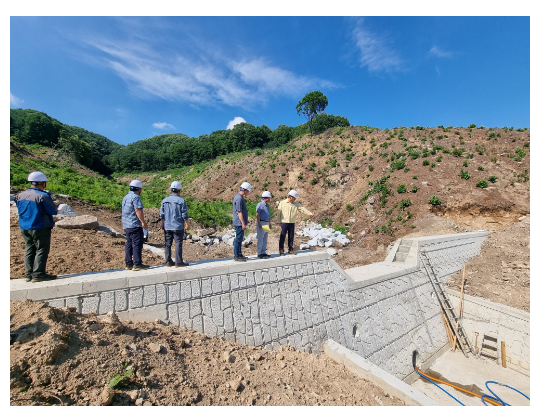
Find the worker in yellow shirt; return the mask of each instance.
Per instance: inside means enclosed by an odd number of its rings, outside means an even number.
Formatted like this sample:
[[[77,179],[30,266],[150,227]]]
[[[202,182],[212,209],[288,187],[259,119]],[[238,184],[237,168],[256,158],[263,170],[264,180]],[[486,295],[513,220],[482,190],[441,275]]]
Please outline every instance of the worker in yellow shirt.
[[[314,219],[315,215],[300,205],[296,200],[298,196],[297,191],[291,190],[288,194],[288,198],[280,202],[277,208],[279,221],[281,228],[281,232],[279,240],[279,253],[282,257],[284,254],[284,242],[288,232],[288,254],[295,254],[293,247],[293,243],[296,219],[298,210],[302,213]]]

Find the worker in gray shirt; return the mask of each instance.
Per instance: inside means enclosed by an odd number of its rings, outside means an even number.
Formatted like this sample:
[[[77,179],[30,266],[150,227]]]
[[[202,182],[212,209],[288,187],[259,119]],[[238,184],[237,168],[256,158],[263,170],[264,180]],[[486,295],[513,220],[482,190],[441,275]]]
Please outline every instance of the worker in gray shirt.
[[[244,198],[251,192],[251,185],[247,182],[243,182],[240,187],[238,192],[235,196],[233,202],[233,218],[232,223],[236,230],[236,236],[234,242],[234,260],[243,262],[248,259],[244,256],[243,256],[241,251],[244,233],[247,227],[248,219],[248,210]]]
[[[162,200],[160,211],[160,216],[162,223],[162,228],[165,233],[165,258],[167,267],[173,266],[178,267],[188,266],[188,263],[182,261],[182,245],[184,237],[184,229],[189,230],[187,207],[186,202],[179,194],[182,187],[181,183],[177,181],[173,181],[170,186],[172,194],[168,197]],[[174,239],[175,241],[175,263],[171,259],[171,247]]]

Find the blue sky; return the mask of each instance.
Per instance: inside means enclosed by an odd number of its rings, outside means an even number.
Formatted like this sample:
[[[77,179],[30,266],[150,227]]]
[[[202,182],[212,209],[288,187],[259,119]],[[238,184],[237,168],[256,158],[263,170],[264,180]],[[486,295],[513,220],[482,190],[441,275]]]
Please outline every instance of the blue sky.
[[[175,132],[196,136],[225,128],[237,116],[255,125],[265,124],[273,129],[282,124],[293,126],[305,121],[295,111],[296,104],[308,92],[319,89],[330,99],[326,113],[345,116],[354,125],[368,125],[382,128],[400,126],[467,126],[471,123],[488,126],[530,127],[530,21],[527,17],[139,17],[10,17],[10,106],[40,110],[65,123],[82,127],[124,144],[162,133]]]

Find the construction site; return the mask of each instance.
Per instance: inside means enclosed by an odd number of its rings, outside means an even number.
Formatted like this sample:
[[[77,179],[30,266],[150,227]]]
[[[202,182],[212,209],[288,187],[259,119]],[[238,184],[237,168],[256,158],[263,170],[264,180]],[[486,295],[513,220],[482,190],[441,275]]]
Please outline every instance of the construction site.
[[[388,246],[384,261],[344,269],[325,251],[302,250],[297,255],[260,260],[252,255],[246,263],[236,263],[230,258],[191,261],[188,268],[167,268],[162,263],[137,273],[120,269],[68,274],[46,283],[28,284],[22,279],[10,280],[11,318],[11,405],[410,405],[529,405],[530,389],[530,313],[465,293],[466,263],[476,259],[491,232],[479,231],[400,239]],[[158,257],[164,250],[149,247],[148,254]],[[446,285],[453,277],[460,279],[455,290]]]

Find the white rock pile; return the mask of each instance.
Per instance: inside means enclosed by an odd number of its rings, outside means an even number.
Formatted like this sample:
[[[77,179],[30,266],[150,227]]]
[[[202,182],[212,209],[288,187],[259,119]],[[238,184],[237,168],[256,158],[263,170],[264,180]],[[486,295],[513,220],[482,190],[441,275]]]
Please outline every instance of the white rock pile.
[[[301,245],[301,250],[305,246],[309,246],[305,249],[315,246],[323,247],[340,246],[344,247],[349,245],[350,241],[347,236],[338,231],[328,228],[323,228],[320,224],[316,224],[305,228],[301,231],[296,232],[299,236],[311,237],[307,244]]]
[[[233,246],[236,234],[236,230],[228,230],[222,237],[222,242],[223,242],[231,246]],[[253,243],[253,239],[255,239],[255,235],[253,234],[248,235],[250,236],[244,237],[243,236],[243,240],[242,245],[246,247],[247,246],[251,245]]]

